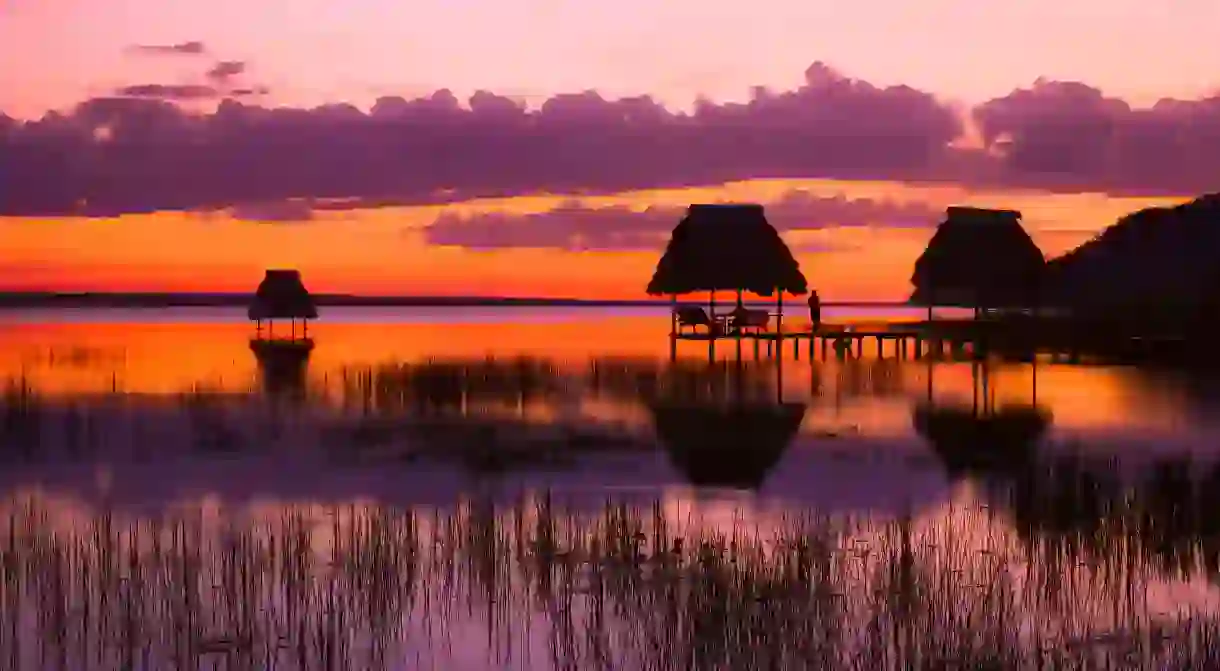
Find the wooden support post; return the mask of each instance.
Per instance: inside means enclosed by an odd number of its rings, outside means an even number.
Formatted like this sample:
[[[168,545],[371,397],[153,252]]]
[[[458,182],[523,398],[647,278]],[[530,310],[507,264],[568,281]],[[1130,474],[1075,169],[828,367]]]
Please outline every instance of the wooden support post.
[[[777,351],[776,362],[776,381],[777,379],[776,399],[778,404],[783,404],[783,374],[782,353],[777,344],[776,353]]]
[[[1038,363],[1037,356],[1037,352],[1035,351],[1032,357],[1032,405],[1037,406],[1037,369]]]
[[[777,299],[777,336],[782,342],[783,332],[783,290],[778,288],[776,289]]]
[[[927,372],[927,387],[926,391],[927,395],[927,403],[931,406],[933,399],[933,389],[934,383],[933,379],[934,373],[933,359],[929,357],[927,360],[928,361]]]
[[[979,397],[979,368],[977,362],[972,362],[972,414],[977,415],[978,413]]]
[[[671,330],[670,332],[671,338],[676,336],[678,327],[677,320],[677,301],[676,294],[671,294]]]

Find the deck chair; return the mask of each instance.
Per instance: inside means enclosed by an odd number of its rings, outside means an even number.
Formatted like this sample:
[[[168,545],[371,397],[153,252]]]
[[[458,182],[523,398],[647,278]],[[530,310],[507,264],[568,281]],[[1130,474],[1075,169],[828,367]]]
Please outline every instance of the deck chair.
[[[767,327],[771,318],[767,311],[759,310],[747,310],[734,315],[729,324],[730,330],[742,332],[759,332]]]
[[[690,327],[694,333],[700,327],[706,328],[709,334],[717,332],[717,325],[711,320],[706,312],[702,307],[689,306],[678,308],[676,312],[677,317],[678,330],[680,334],[685,328]]]

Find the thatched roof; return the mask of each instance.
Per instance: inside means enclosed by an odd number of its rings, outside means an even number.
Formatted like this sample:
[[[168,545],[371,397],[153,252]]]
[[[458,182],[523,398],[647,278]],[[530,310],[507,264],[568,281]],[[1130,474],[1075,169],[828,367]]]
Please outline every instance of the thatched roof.
[[[726,406],[691,404],[654,403],[650,405],[657,433],[673,464],[693,485],[756,489],[762,485],[771,470],[778,463],[800,427],[807,407],[799,403],[771,404],[734,404]]]
[[[921,305],[997,308],[1004,307],[1024,307],[1037,304],[1046,262],[1040,250],[1020,224],[1021,212],[963,207],[949,207],[946,216],[916,262],[911,282],[915,288],[910,302]]]
[[[301,318],[306,319],[316,319],[318,315],[314,301],[305,287],[297,270],[267,270],[264,278],[258,287],[248,311],[248,318],[252,320]]]
[[[807,293],[807,282],[791,252],[778,233],[766,220],[763,206],[754,204],[692,204],[675,229],[647,290],[652,295],[681,294],[705,291],[741,289],[761,295],[770,295],[777,289],[793,294]]]

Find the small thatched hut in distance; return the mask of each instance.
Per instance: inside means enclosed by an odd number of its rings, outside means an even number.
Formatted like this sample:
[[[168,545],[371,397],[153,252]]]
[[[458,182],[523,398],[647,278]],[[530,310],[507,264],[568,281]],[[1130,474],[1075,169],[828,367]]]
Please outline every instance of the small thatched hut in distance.
[[[765,218],[763,205],[754,204],[691,204],[684,219],[679,222],[647,288],[648,294],[675,296],[694,292],[745,291],[765,296],[785,292],[796,295],[807,293],[807,282],[791,252],[776,230]]]
[[[915,286],[910,301],[916,305],[976,308],[1026,308],[1038,305],[1045,266],[1044,255],[1021,225],[1019,211],[986,209],[967,207],[949,207],[945,221],[940,225],[915,265],[911,282]]]
[[[307,320],[316,319],[318,314],[314,300],[302,282],[299,270],[269,269],[259,286],[248,310],[248,318],[257,323],[260,330],[264,321],[268,321],[270,328],[276,319],[289,319],[292,325],[291,333],[295,336],[296,319],[302,320],[304,329],[307,329]]]

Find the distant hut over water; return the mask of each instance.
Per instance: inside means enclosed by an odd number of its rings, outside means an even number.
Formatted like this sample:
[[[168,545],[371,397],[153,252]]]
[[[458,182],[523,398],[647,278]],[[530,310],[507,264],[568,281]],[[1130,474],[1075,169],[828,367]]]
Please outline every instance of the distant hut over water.
[[[941,223],[921,256],[917,259],[911,281],[914,286],[911,303],[929,307],[958,307],[980,309],[1027,308],[1038,306],[1046,263],[1041,251],[1020,224],[1021,213],[1013,210],[998,210],[967,207],[948,207],[945,221]]]
[[[649,295],[669,295],[676,301],[678,295],[709,291],[709,306],[714,306],[716,291],[735,291],[740,299],[743,290],[766,297],[776,294],[782,313],[782,293],[798,295],[808,292],[807,282],[791,252],[776,230],[766,219],[763,206],[756,204],[691,204],[683,220],[679,222],[647,288]]]
[[[276,319],[290,319],[290,340],[296,340],[296,320],[302,320],[302,337],[306,336],[308,320],[318,318],[318,313],[314,300],[304,285],[299,271],[286,269],[268,269],[259,285],[248,310],[248,318],[256,323],[260,336],[264,320],[268,323],[268,335],[273,338],[273,324]]]

